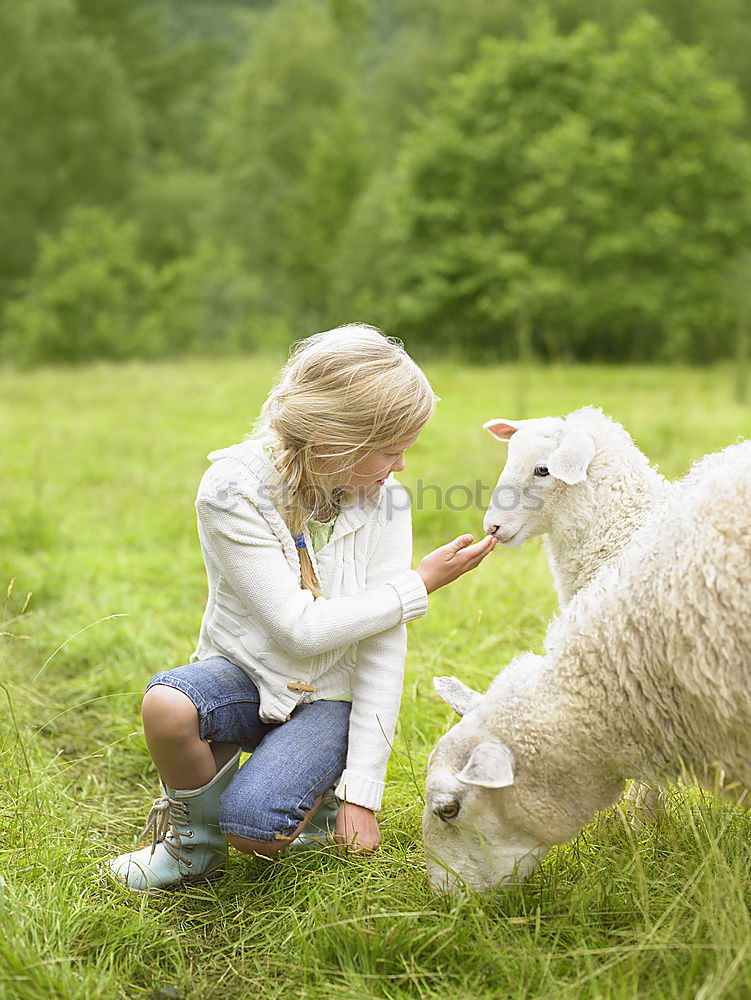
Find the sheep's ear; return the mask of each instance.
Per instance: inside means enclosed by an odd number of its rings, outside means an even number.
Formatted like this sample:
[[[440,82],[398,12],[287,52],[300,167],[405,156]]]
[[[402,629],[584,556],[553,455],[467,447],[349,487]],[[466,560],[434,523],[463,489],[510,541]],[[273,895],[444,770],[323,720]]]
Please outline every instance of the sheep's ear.
[[[456,677],[433,677],[434,687],[439,696],[462,718],[482,697],[480,693],[475,691],[467,686]]]
[[[499,440],[507,442],[519,428],[520,421],[507,420],[503,418],[494,418],[483,424],[483,428]]]
[[[569,485],[573,485],[583,482],[586,478],[588,468],[595,454],[595,444],[591,436],[582,431],[572,430],[565,433],[559,446],[549,457],[546,464],[550,475]]]
[[[462,783],[489,788],[500,788],[512,785],[514,781],[514,758],[510,749],[503,743],[496,741],[479,743],[473,751],[467,763],[457,777]]]

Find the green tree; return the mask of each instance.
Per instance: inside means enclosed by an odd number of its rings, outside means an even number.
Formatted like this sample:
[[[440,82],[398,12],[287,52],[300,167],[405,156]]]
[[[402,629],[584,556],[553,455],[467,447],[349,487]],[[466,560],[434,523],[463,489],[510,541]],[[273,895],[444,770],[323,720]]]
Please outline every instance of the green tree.
[[[188,40],[170,37],[163,12],[153,3],[146,3],[142,0],[73,0],[84,31],[112,53],[123,73],[129,94],[137,104],[142,121],[146,150],[156,156],[166,151],[179,155],[188,163],[203,162],[206,124],[214,108],[214,98],[227,57],[226,47],[216,40],[205,41],[201,37]]]
[[[716,72],[736,82],[747,104],[751,108],[751,5],[744,0],[622,0],[531,0],[523,5],[510,0],[466,0],[461,5],[451,0],[394,0],[376,7],[377,44],[369,52],[370,131],[386,157],[395,146],[395,138],[408,126],[416,110],[420,110],[443,87],[448,76],[467,69],[475,58],[481,40],[488,37],[503,39],[523,37],[529,19],[547,11],[563,34],[568,34],[586,22],[597,22],[613,41],[640,12],[649,11],[665,25],[676,40],[705,48]],[[751,126],[751,119],[747,116],[747,131]]]
[[[183,258],[198,241],[206,239],[212,224],[212,213],[218,197],[219,182],[210,172],[187,165],[178,157],[165,153],[152,162],[151,169],[139,171],[134,179],[125,208],[129,216],[138,221],[140,246],[143,257],[156,267],[161,267],[176,259]]]
[[[521,42],[486,41],[474,66],[454,79],[406,139],[403,152],[379,211],[392,222],[380,241],[368,230],[369,259],[359,267],[376,275],[380,261],[388,261],[389,276],[371,279],[388,298],[389,322],[445,346],[463,338],[467,348],[486,354],[523,353],[529,341],[540,351],[616,358],[705,357],[728,351],[731,340],[730,315],[724,303],[727,265],[749,237],[751,162],[748,145],[738,136],[744,110],[733,86],[714,78],[699,50],[677,46],[653,17],[639,17],[612,46],[600,28],[588,24],[567,37],[556,33],[548,20],[540,21]],[[350,231],[342,245],[357,243],[359,233]]]
[[[751,106],[751,60],[747,57],[751,47],[751,6],[744,0],[691,0],[690,4],[682,0],[619,0],[618,4],[605,0],[551,0],[550,7],[558,25],[564,32],[571,31],[585,21],[592,20],[604,26],[613,36],[622,31],[638,12],[645,10],[657,17],[677,40],[690,45],[699,45],[708,53],[712,65],[717,72],[735,82],[745,99],[747,107]],[[751,127],[751,122],[747,113],[746,128]]]
[[[102,47],[112,52],[123,73],[127,90],[137,107],[143,130],[143,153],[121,210],[138,220],[142,252],[148,261],[158,267],[182,256],[203,236],[206,226],[206,207],[215,197],[216,187],[208,160],[206,134],[215,109],[216,99],[228,58],[227,46],[214,39],[188,38],[170,33],[165,9],[143,0],[74,0],[83,27]]]
[[[369,62],[367,94],[370,98],[368,112],[373,153],[376,149],[379,162],[390,161],[398,148],[398,137],[411,125],[415,115],[442,89],[450,76],[467,68],[477,55],[478,46],[483,38],[519,36],[529,14],[530,4],[520,4],[514,0],[463,0],[462,4],[451,0],[395,0],[387,5],[379,5],[377,21],[377,39]]]
[[[71,0],[28,0],[0,5],[0,107],[0,189],[3,193],[0,215],[0,243],[4,250],[0,267],[0,299],[6,295],[13,281],[27,273],[33,260],[38,235],[55,231],[64,213],[75,203],[111,205],[122,199],[128,190],[142,147],[141,126],[137,105],[129,93],[123,71],[112,51],[88,33]]]
[[[346,4],[331,5],[310,0],[281,0],[258,23],[245,57],[232,73],[216,124],[217,173],[221,195],[215,230],[243,249],[249,270],[264,275],[267,306],[273,312],[281,311],[305,327],[320,322],[327,293],[333,247],[352,201],[360,189],[363,166],[361,114],[358,109],[358,81],[355,66],[357,47],[351,33],[363,23],[357,10]]]

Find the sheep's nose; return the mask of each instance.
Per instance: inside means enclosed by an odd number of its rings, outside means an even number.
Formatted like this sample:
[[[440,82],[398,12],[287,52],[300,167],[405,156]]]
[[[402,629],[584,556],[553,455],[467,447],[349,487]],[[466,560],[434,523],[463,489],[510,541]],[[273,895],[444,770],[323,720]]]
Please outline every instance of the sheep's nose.
[[[499,525],[489,525],[486,530],[487,534],[494,535],[496,534],[499,528]]]

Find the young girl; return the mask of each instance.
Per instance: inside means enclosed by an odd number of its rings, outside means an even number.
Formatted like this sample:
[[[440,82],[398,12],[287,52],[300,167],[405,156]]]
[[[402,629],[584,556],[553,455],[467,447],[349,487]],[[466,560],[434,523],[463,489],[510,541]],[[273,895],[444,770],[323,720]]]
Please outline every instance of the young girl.
[[[425,375],[398,344],[370,326],[350,325],[310,337],[296,347],[262,409],[257,429],[246,442],[212,453],[196,501],[200,541],[208,575],[209,597],[191,664],[154,675],[142,703],[147,746],[163,782],[164,796],[154,801],[145,832],[152,833],[152,845],[109,862],[115,878],[131,890],[151,891],[222,873],[228,841],[243,853],[268,855],[292,843],[316,811],[325,792],[336,785],[335,841],[359,851],[373,851],[381,841],[375,812],[381,807],[385,773],[400,702],[406,646],[406,622],[426,614],[428,594],[477,566],[496,543],[491,535],[475,545],[467,534],[427,555],[412,571],[409,497],[390,475],[404,470],[404,454],[431,418],[436,399]],[[238,770],[241,750],[252,754]]]

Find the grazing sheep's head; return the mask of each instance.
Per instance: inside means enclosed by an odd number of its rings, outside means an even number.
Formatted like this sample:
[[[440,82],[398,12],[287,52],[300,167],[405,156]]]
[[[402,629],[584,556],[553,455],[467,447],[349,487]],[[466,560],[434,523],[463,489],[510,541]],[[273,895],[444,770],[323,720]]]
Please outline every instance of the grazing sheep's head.
[[[556,416],[516,421],[497,418],[485,423],[484,427],[499,440],[509,443],[508,457],[497,483],[484,520],[485,530],[496,535],[500,542],[509,547],[518,547],[531,537],[551,531],[555,511],[565,490],[587,480],[587,471],[595,453],[594,439],[583,430]]]
[[[555,709],[545,697],[544,658],[529,653],[514,660],[495,680],[484,697],[453,678],[435,678],[436,690],[462,718],[437,744],[429,759],[426,779],[423,830],[429,880],[436,891],[452,891],[463,885],[481,891],[508,887],[532,875],[552,844],[562,843],[574,837],[596,812],[616,796],[620,788],[610,782],[602,788],[596,765],[577,768],[567,735],[557,729]]]
[[[434,889],[452,891],[462,884],[481,891],[521,881],[535,870],[548,848],[537,832],[525,825],[515,791],[517,767],[514,753],[489,723],[488,712],[495,700],[498,687],[502,683],[506,694],[514,698],[536,681],[540,671],[541,658],[530,655],[517,659],[497,678],[487,695],[482,696],[453,677],[434,678],[436,691],[462,719],[438,743],[428,761],[423,829],[429,878]]]
[[[426,787],[426,803],[423,819],[423,832],[430,883],[435,890],[451,892],[463,884],[475,890],[486,891],[498,886],[506,887],[525,878],[535,870],[548,848],[535,836],[505,815],[505,805],[514,781],[514,759],[508,747],[500,741],[490,740],[479,743],[467,754],[467,747],[461,735],[452,731],[441,740],[431,756]],[[455,764],[457,753],[465,763],[459,770]]]

